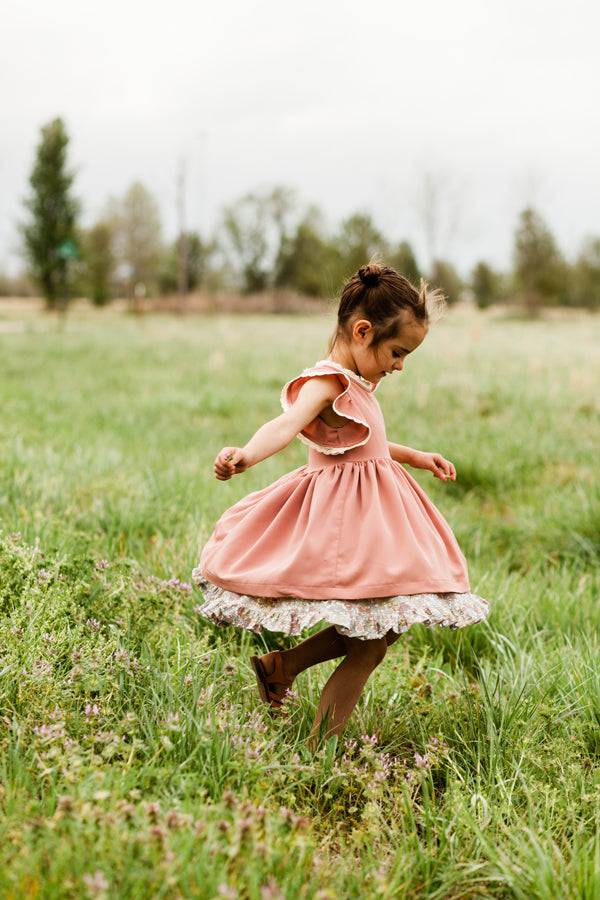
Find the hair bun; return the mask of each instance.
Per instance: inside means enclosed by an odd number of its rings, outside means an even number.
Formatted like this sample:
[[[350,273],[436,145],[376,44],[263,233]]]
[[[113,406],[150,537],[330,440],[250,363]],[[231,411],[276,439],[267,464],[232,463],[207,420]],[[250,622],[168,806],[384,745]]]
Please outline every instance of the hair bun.
[[[374,286],[378,284],[381,271],[381,266],[370,264],[362,267],[358,270],[358,274],[362,282],[365,286]]]

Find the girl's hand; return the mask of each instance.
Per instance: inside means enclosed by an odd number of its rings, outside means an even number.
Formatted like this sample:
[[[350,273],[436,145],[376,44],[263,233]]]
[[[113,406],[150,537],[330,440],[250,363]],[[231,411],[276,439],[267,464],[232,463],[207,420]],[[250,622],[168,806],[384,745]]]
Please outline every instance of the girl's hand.
[[[420,468],[430,470],[434,476],[445,482],[449,479],[452,481],[456,481],[456,469],[452,463],[439,454],[435,453],[429,453],[421,451],[417,451],[413,466]]]
[[[231,479],[233,475],[242,473],[249,467],[244,457],[242,448],[226,447],[220,451],[215,460],[214,467],[215,477],[219,480],[225,481]]]

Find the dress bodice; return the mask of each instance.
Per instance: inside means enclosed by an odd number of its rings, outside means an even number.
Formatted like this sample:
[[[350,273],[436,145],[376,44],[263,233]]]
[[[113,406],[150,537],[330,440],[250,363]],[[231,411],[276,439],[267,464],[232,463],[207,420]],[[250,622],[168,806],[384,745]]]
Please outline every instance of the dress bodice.
[[[297,436],[309,446],[309,468],[320,468],[377,458],[390,458],[382,412],[374,394],[376,386],[331,360],[324,360],[303,372],[284,387],[281,399],[283,408],[287,409],[295,402],[303,385],[311,378],[326,375],[335,375],[344,389],[332,403],[334,412],[347,419],[347,423],[339,427],[330,426],[319,416]]]

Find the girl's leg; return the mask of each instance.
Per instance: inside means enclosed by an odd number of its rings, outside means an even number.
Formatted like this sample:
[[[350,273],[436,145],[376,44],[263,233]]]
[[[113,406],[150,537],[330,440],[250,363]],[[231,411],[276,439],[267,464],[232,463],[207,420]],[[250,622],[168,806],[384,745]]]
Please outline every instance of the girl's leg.
[[[346,646],[343,636],[337,632],[334,626],[329,626],[282,653],[284,670],[288,673],[291,678],[295,678],[298,674],[315,665],[341,656],[346,653]]]
[[[383,660],[387,650],[387,637],[375,640],[361,640],[357,638],[343,638],[346,648],[346,656],[329,678],[322,692],[311,734],[310,747],[314,747],[318,737],[323,729],[326,738],[341,733],[355,707],[370,675]]]
[[[296,646],[285,651],[281,651],[281,658],[282,672],[288,684],[273,684],[271,689],[282,697],[290,684],[300,673],[317,664],[345,655],[347,650],[346,638],[336,631],[335,626],[329,626],[301,642]],[[275,671],[275,658],[273,653],[267,653],[260,658],[267,676]],[[401,636],[391,629],[385,636],[386,645],[390,646]],[[360,641],[361,645],[370,642]]]
[[[289,684],[302,672],[316,664],[339,657],[346,653],[346,646],[343,637],[336,630],[334,626],[329,626],[291,648],[280,653],[281,661],[281,671],[286,680],[287,684],[273,683],[271,687],[274,693],[283,696]],[[271,675],[276,669],[276,651],[261,656],[261,662],[267,676]]]
[[[388,648],[400,638],[401,634],[394,631],[394,630],[390,629],[387,633],[385,637]]]

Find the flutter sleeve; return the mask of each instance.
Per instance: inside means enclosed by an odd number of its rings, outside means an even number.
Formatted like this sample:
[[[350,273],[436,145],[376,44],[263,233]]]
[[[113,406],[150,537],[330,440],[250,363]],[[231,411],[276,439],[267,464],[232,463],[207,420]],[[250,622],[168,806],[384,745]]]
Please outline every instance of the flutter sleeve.
[[[334,375],[340,383],[340,392],[331,405],[338,415],[347,419],[347,423],[339,427],[331,427],[319,415],[298,434],[301,441],[319,452],[329,455],[338,455],[367,443],[371,434],[371,429],[360,413],[357,405],[353,398],[351,378],[342,371],[326,364],[321,364],[305,370],[300,375],[286,384],[282,390],[281,403],[284,411],[290,408],[296,400],[303,385],[311,378],[327,375]]]

